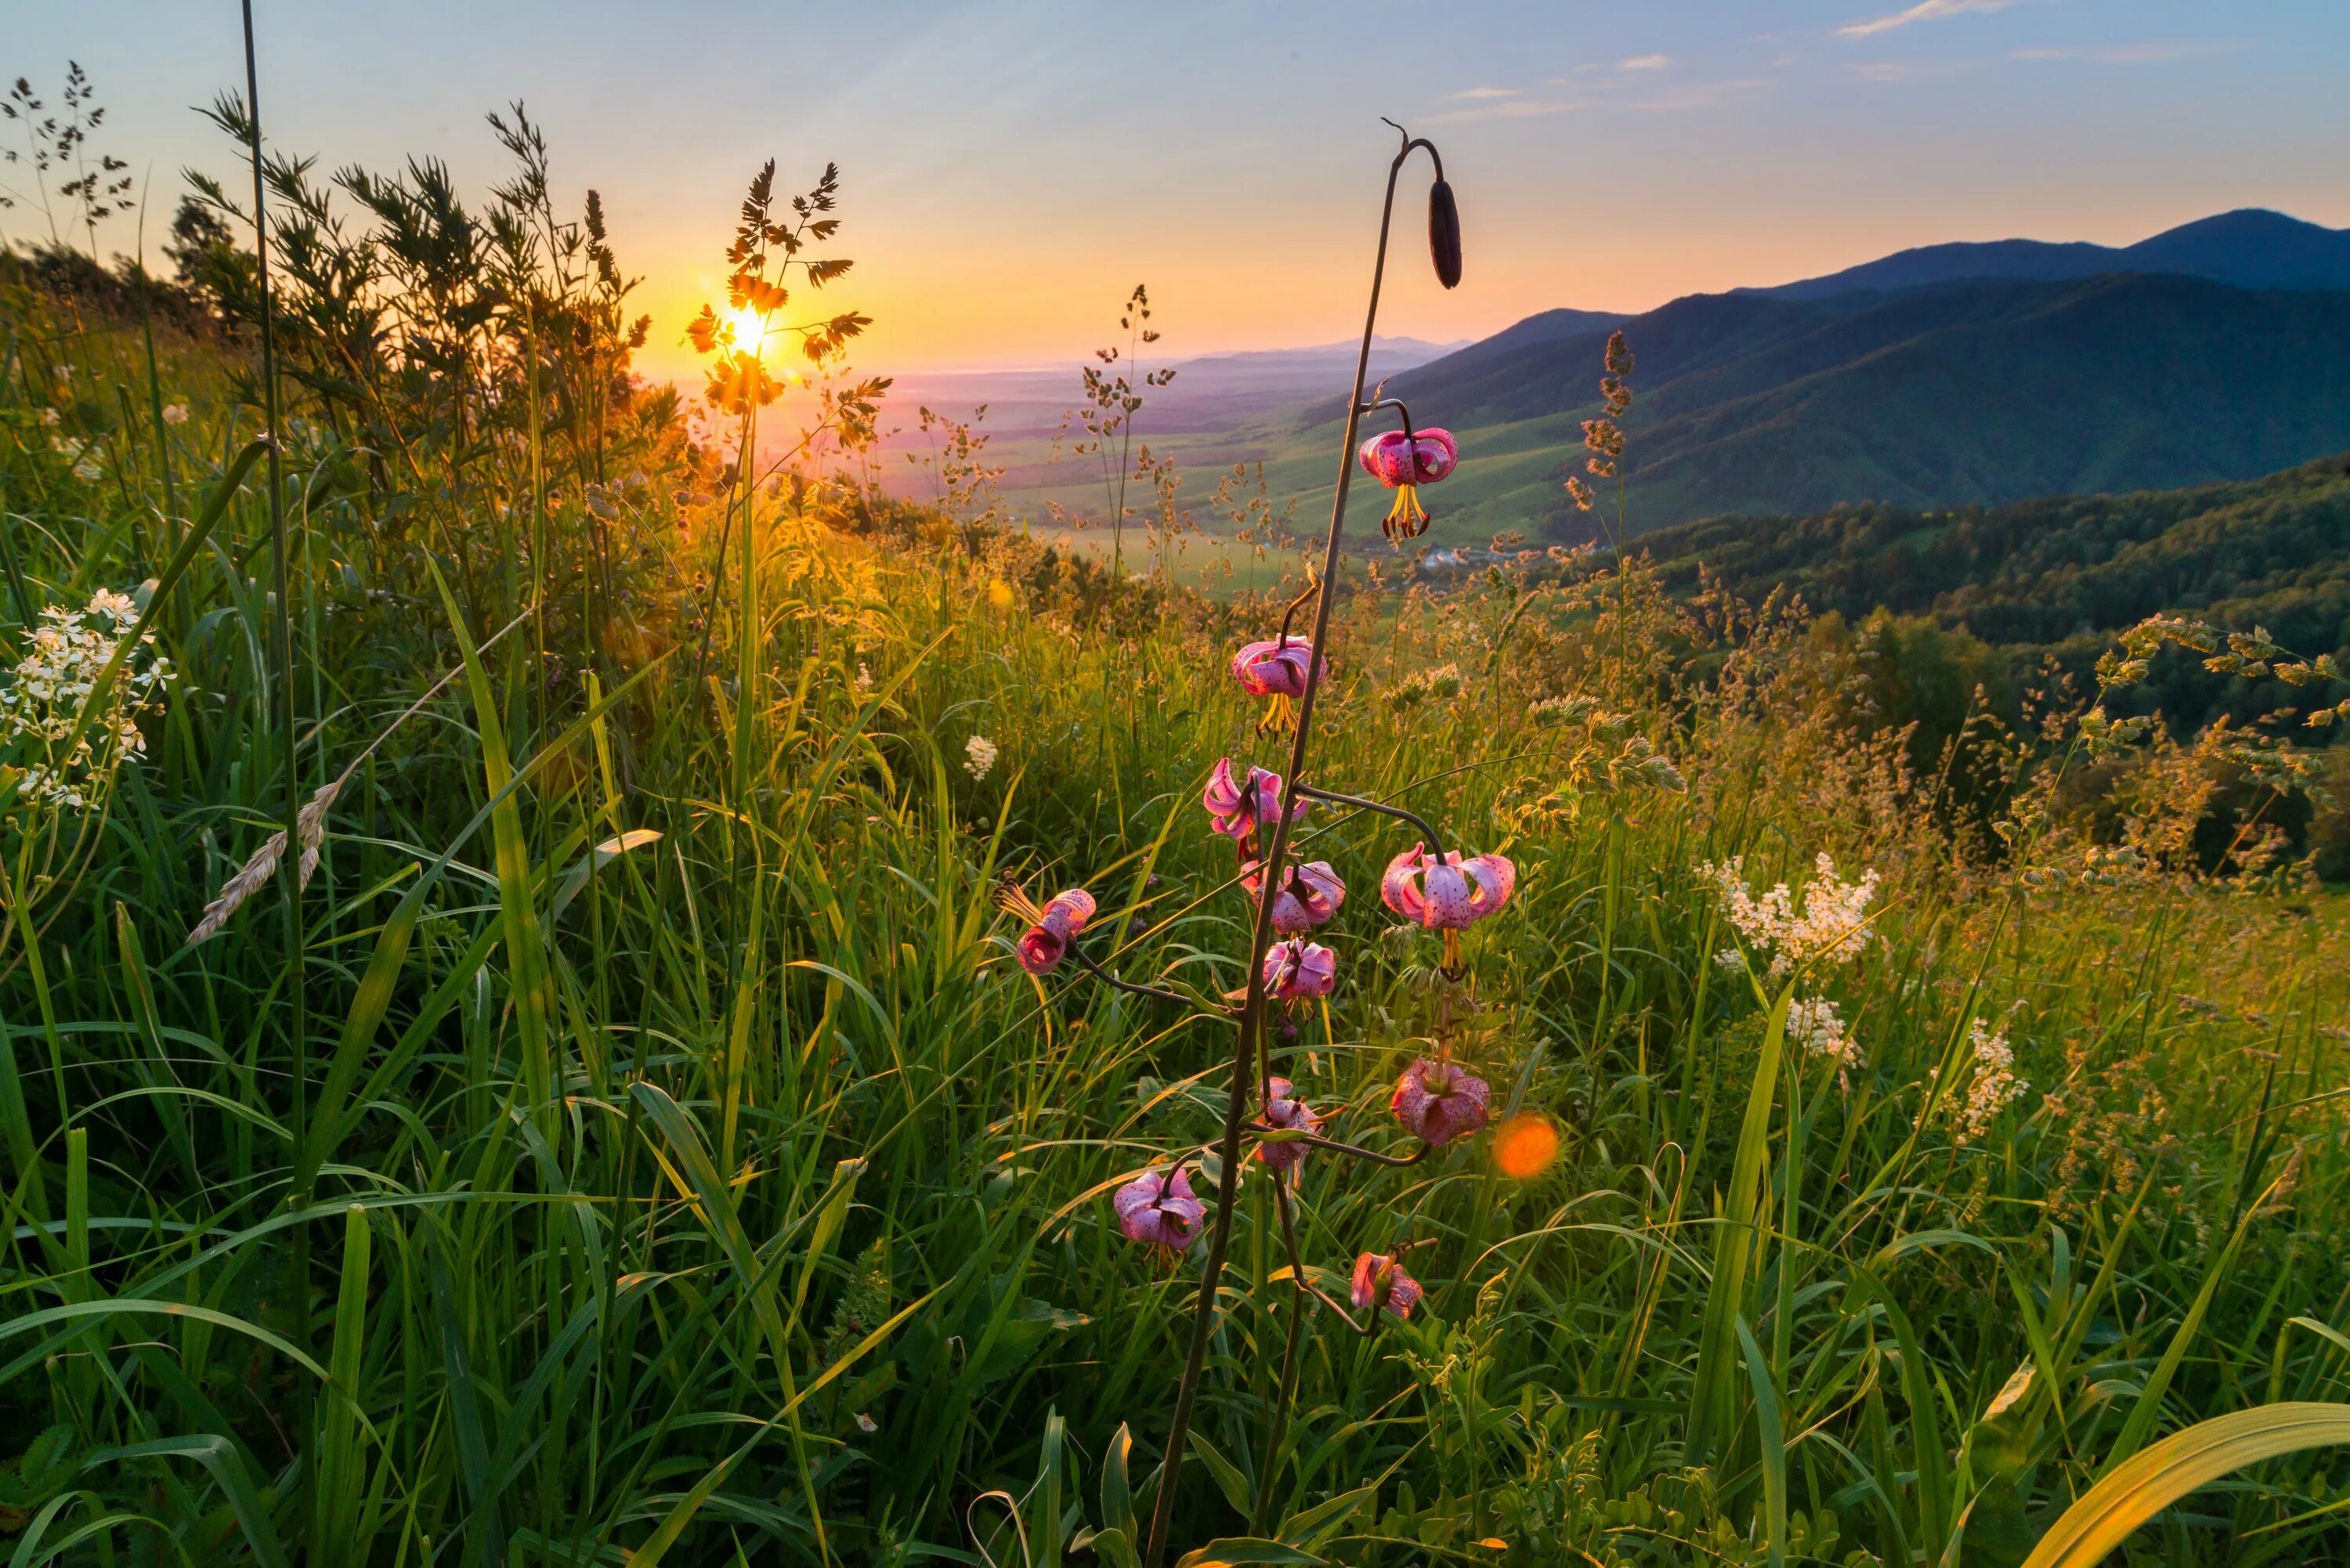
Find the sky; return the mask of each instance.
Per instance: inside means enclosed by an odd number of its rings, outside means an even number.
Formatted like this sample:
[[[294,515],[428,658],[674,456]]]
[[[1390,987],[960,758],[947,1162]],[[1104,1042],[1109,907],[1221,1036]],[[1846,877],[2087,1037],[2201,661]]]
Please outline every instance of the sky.
[[[2350,227],[2350,5],[2341,0],[1484,0],[1079,5],[1053,0],[718,5],[702,0],[255,0],[264,121],[273,147],[382,170],[433,155],[478,192],[503,172],[484,114],[520,99],[549,134],[560,201],[600,191],[619,255],[654,323],[644,368],[687,373],[683,322],[723,288],[723,251],[744,182],[770,156],[784,189],[807,185],[828,160],[843,171],[839,252],[858,264],[823,299],[875,318],[857,363],[876,371],[1065,362],[1113,337],[1122,299],[1146,282],[1170,356],[1331,342],[1357,336],[1395,119],[1440,145],[1463,217],[1465,280],[1447,295],[1420,263],[1423,171],[1408,171],[1382,331],[1443,341],[1482,336],[1552,306],[1634,312],[1684,294],[1812,276],[1912,244],[2017,236],[2123,244],[2212,212],[2258,205]],[[227,0],[1,0],[0,70],[53,96],[70,57],[88,69],[109,114],[97,146],[152,174],[151,244],[186,165],[234,177],[237,150],[192,111],[244,78],[238,8]],[[129,218],[100,232],[107,249],[132,247]],[[0,234],[27,235],[23,207],[0,214]]]

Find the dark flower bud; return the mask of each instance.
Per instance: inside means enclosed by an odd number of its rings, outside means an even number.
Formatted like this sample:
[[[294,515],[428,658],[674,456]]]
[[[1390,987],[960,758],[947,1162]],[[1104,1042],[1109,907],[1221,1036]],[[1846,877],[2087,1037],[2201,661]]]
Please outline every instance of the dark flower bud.
[[[1449,289],[1460,284],[1462,269],[1460,222],[1454,196],[1448,182],[1439,178],[1431,186],[1430,195],[1430,243],[1435,272],[1442,286]]]

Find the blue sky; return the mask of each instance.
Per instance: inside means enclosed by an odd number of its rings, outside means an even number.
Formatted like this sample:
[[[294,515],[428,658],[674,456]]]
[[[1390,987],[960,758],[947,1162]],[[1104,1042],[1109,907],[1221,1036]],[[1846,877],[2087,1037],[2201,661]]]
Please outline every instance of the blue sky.
[[[2258,204],[2350,226],[2350,6],[2340,0],[1829,0],[1576,3],[1068,5],[1051,0],[825,5],[515,0],[257,0],[265,114],[276,146],[381,167],[411,153],[442,156],[478,188],[500,172],[481,114],[520,97],[549,130],[565,192],[601,189],[621,254],[655,316],[655,367],[682,367],[677,334],[719,275],[718,254],[743,179],[770,155],[788,185],[837,159],[846,175],[843,247],[859,265],[837,297],[878,317],[865,358],[878,369],[1058,360],[1107,337],[1127,288],[1147,279],[1171,350],[1189,352],[1336,340],[1357,330],[1390,115],[1439,140],[1461,201],[1468,278],[1449,296],[1406,267],[1383,327],[1439,340],[1481,335],[1550,305],[1639,309],[1687,292],[1806,276],[1909,244],[2017,235],[2124,243],[2210,212]],[[89,69],[110,112],[102,147],[154,171],[159,205],[183,162],[229,172],[234,154],[188,108],[243,80],[236,6],[228,0],[12,0],[0,69],[53,91],[70,56]],[[127,221],[101,240],[128,249]]]

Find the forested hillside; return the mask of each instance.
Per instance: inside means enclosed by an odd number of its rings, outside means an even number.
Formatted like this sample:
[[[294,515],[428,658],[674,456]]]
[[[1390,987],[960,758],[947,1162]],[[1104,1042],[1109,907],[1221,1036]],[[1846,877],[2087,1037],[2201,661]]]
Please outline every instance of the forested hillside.
[[[2053,650],[2071,665],[2085,669],[2120,630],[2157,613],[2188,613],[2234,629],[2265,628],[2276,640],[2303,653],[2350,654],[2350,452],[2303,464],[2253,482],[2120,494],[2043,498],[1999,507],[1931,511],[1870,504],[1813,514],[1723,517],[1659,530],[1642,540],[1669,583],[1687,590],[1705,574],[1755,601],[1778,591],[1800,595],[1813,608],[1858,621],[1880,607],[1898,615],[1921,616],[2014,650]],[[2161,661],[2149,693],[2178,719],[2199,722],[2224,710],[2244,717],[2297,704],[2293,688],[2272,681],[2249,685],[2175,654]]]

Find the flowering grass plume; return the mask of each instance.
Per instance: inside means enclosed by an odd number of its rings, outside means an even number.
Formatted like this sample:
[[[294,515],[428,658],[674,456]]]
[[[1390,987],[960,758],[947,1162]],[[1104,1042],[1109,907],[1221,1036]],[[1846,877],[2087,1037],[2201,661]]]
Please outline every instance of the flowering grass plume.
[[[975,781],[983,781],[993,770],[1000,755],[997,744],[986,737],[973,735],[966,741],[964,768]]]
[[[1866,1064],[1858,1044],[1850,1038],[1836,1002],[1829,998],[1794,998],[1790,1003],[1785,1027],[1786,1038],[1800,1050],[1835,1061],[1842,1070],[1856,1069]]]
[[[270,883],[286,848],[286,834],[282,828],[271,834],[222,888],[187,936],[185,945],[192,947],[206,940],[223,929],[240,907]],[[297,886],[306,890],[322,854],[327,814],[338,797],[346,774],[319,787],[296,815],[301,847],[297,867]]]

